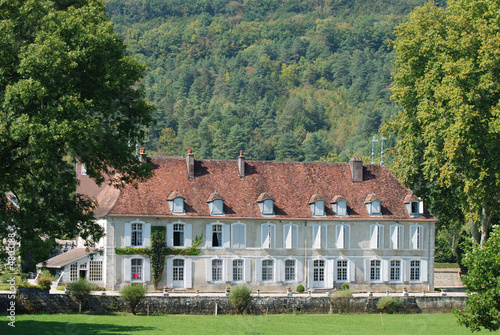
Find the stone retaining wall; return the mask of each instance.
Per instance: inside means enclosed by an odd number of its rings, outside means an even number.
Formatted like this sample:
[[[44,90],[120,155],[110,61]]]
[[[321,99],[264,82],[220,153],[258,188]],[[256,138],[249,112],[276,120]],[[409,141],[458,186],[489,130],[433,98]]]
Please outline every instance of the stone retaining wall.
[[[181,314],[210,315],[215,313],[216,309],[218,314],[229,314],[234,313],[227,297],[170,297],[148,296],[140,304],[137,309],[138,313],[160,314]],[[297,312],[311,314],[325,314],[337,312],[328,297],[255,297],[248,308],[248,314],[269,314],[292,313]],[[47,291],[31,290],[22,293],[18,292],[16,299],[16,313],[78,313],[78,305],[70,296],[62,294],[51,294]],[[411,296],[402,298],[405,313],[424,313],[449,312],[454,308],[464,308],[466,297],[447,296],[441,297],[418,297]],[[90,310],[97,313],[129,311],[128,306],[119,296],[100,296],[92,295],[83,310]],[[378,297],[354,297],[351,302],[349,313],[377,313],[376,304]],[[4,311],[8,308],[10,301],[7,294],[0,294],[0,310]]]
[[[463,287],[461,279],[461,270],[458,268],[438,268],[434,270],[434,288],[453,287]]]

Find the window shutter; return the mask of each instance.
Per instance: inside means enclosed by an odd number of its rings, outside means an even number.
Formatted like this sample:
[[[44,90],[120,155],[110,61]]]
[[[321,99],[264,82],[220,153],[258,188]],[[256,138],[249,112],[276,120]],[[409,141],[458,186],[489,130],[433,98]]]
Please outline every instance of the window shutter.
[[[243,277],[245,282],[252,282],[252,271],[251,273],[252,267],[252,261],[249,259],[245,259],[244,262],[244,277]]]
[[[232,248],[245,248],[245,226],[244,224],[236,223],[238,224],[233,224],[231,228],[232,240]]]
[[[131,280],[131,258],[126,258],[123,260],[124,264],[124,275],[123,282],[130,282]]]
[[[409,279],[409,266],[410,262],[406,260],[402,260],[401,265],[401,269],[402,273],[401,273],[403,282],[404,281],[408,281]]]
[[[261,225],[261,248],[265,249],[270,247],[269,232],[269,224],[265,224],[267,223]]]
[[[419,212],[420,214],[424,214],[424,210],[423,201],[419,201]]]
[[[167,223],[167,234],[166,232],[167,238],[167,247],[173,247],[173,224],[171,223]]]
[[[210,224],[206,224],[206,230],[205,241],[206,239],[205,247],[208,248],[212,248],[212,225]]]
[[[212,259],[206,259],[205,263],[206,267],[206,281],[210,283],[211,281],[212,283]]]
[[[314,225],[313,228],[313,249],[320,249],[321,247],[321,225]]]
[[[192,281],[193,283],[192,276],[192,260],[188,258],[184,260],[184,287],[187,288],[192,288]]]
[[[150,223],[147,223],[143,224],[143,247],[145,247],[146,248],[151,246],[151,225]]]
[[[296,224],[292,224],[292,229],[291,227],[292,233],[292,248],[296,249],[297,247],[298,249],[298,226]]]
[[[297,259],[296,262],[296,278],[297,282],[301,283],[304,279],[303,277],[304,269],[303,263],[301,260]]]
[[[188,248],[192,246],[192,224],[188,223],[186,224],[184,224],[184,245],[187,249]]]
[[[354,261],[348,261],[348,281],[350,282],[354,282],[356,281],[355,274],[355,269],[356,269]]]
[[[349,249],[350,247],[350,226],[345,224],[343,225],[344,229],[344,249]]]
[[[334,274],[334,260],[326,260],[326,279],[326,288],[333,288],[334,286],[335,279]]]
[[[371,225],[370,228],[370,248],[372,249],[376,249],[377,247],[377,229],[378,229],[376,225]]]
[[[417,227],[419,226],[413,225],[411,226],[410,227],[410,249],[416,249],[417,247]]]
[[[379,249],[384,249],[384,226],[380,225],[378,225],[379,235],[378,233],[379,243]]]
[[[390,237],[391,235],[390,244],[390,249],[398,249],[397,246],[397,236],[398,230],[396,225],[391,225],[390,228]]]
[[[419,241],[418,247],[419,249],[423,249],[423,237],[424,233],[423,226],[418,226],[418,234],[417,234]]]
[[[150,282],[151,280],[151,262],[149,258],[145,258],[143,261],[143,267],[144,281],[146,282]]]
[[[167,258],[166,263],[166,283],[167,287],[172,288],[173,288],[173,259],[171,258]]]
[[[284,240],[284,248],[289,249],[293,248],[292,247],[292,225],[290,224],[286,224],[283,229],[284,233],[283,232]]]
[[[127,247],[131,247],[131,224],[130,222],[126,222],[124,226],[124,246]]]
[[[428,282],[428,262],[425,260],[421,260],[420,263],[420,278],[422,282]]]
[[[222,240],[223,238],[223,247],[226,248],[230,248],[230,226],[229,224],[225,224],[223,227]]]
[[[275,268],[277,268],[276,274],[276,278],[275,276],[277,282],[281,281],[285,281],[285,260],[283,259],[278,259],[274,262],[276,263]]]
[[[327,249],[327,226],[323,224],[321,226],[321,248],[323,249]]]
[[[264,212],[263,214],[271,215],[275,212],[273,210],[274,204],[272,200],[264,200]]]
[[[218,199],[213,201],[214,211],[215,214],[219,214],[219,215],[223,214],[223,201]]]
[[[365,281],[368,282],[370,281],[370,260],[365,260]]]
[[[382,260],[381,263],[381,279],[384,281],[388,281],[389,279],[389,268],[388,270],[389,261],[387,260]]]
[[[337,242],[336,242],[338,250],[339,249],[343,249],[344,247],[344,232],[345,234],[344,226],[342,225],[337,225],[336,228],[337,238]]]
[[[255,262],[255,281],[257,282],[261,282],[262,280],[262,260],[260,259],[256,259]]]
[[[227,282],[233,280],[232,275],[233,264],[233,260],[231,259],[223,259],[223,267],[222,280]]]
[[[271,248],[276,248],[276,225],[272,224],[271,225],[271,240],[270,242]]]
[[[310,259],[309,261],[308,259],[308,266],[307,277],[308,275],[307,282],[307,287],[309,288],[313,286],[314,270],[314,260]]]

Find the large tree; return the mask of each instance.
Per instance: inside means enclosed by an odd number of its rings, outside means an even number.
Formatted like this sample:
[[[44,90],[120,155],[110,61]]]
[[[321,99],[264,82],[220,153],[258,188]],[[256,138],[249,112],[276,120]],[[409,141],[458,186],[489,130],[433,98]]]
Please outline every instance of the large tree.
[[[76,160],[86,165],[88,175],[102,183],[108,176],[110,182],[118,186],[147,177],[150,173],[146,164],[141,164],[134,155],[134,144],[143,139],[145,126],[150,125],[152,108],[144,99],[141,87],[137,86],[146,68],[128,55],[121,39],[113,30],[113,26],[104,12],[104,3],[99,0],[0,0],[0,219],[0,232],[5,232],[7,225],[14,226],[20,236],[22,253],[38,250],[43,240],[50,244],[54,237],[80,235],[90,242],[102,237],[102,229],[93,222],[92,210],[94,206],[92,200],[75,194],[77,184],[75,165]],[[5,197],[5,192],[12,192],[18,202],[16,207]],[[38,260],[46,255],[38,253]]]
[[[393,75],[392,98],[403,108],[385,128],[386,134],[393,131],[398,137],[394,166],[398,175],[408,184],[423,184],[427,187],[433,183],[450,196],[444,205],[461,211],[466,219],[471,222],[474,241],[484,243],[488,237],[491,221],[497,210],[500,197],[500,75],[500,54],[498,46],[500,41],[500,0],[449,0],[446,7],[439,7],[430,2],[412,12],[409,21],[400,25],[396,30],[396,39],[392,45],[398,54]]]

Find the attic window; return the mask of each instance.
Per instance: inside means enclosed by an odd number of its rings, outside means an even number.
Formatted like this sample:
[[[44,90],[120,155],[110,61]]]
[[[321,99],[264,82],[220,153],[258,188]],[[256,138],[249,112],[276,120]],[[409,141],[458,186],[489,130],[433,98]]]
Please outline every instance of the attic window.
[[[175,191],[171,192],[169,196],[167,197],[167,201],[169,205],[171,213],[176,215],[180,215],[185,214],[184,203],[185,197],[180,194],[179,192]]]
[[[266,192],[261,194],[260,194],[257,200],[258,205],[261,212],[261,215],[266,216],[274,215],[274,203],[275,199],[269,194]]]
[[[333,211],[334,211],[335,215],[341,217],[348,216],[347,211],[347,200],[343,197],[340,195],[338,195],[333,198],[331,202]]]
[[[417,217],[423,214],[424,210],[423,209],[423,203],[420,198],[419,198],[412,194],[408,194],[404,199],[404,203],[410,216],[415,217]]]
[[[211,193],[207,201],[209,207],[210,215],[225,215],[223,208],[224,199],[222,197],[218,192]]]
[[[366,197],[365,202],[365,204],[367,211],[370,216],[377,216],[382,215],[381,208],[381,201],[379,197],[375,194],[370,194]]]
[[[313,195],[312,195],[309,201],[309,204],[312,212],[312,216],[315,217],[322,217],[326,215],[325,212],[325,201],[320,195],[316,194],[315,194]]]

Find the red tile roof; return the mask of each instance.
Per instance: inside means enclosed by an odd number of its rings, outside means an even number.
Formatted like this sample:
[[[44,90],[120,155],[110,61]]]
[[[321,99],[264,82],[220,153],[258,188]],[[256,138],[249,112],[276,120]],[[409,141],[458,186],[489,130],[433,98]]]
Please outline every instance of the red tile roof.
[[[215,200],[220,200],[224,201],[223,197],[217,192],[213,192],[213,194],[212,192],[206,202],[209,203],[209,202],[213,202]]]
[[[195,178],[189,179],[185,160],[177,157],[151,157],[149,161],[154,172],[154,177],[136,187],[126,185],[118,194],[116,201],[109,201],[105,204],[100,202],[99,216],[138,216],[179,217],[171,214],[166,198],[175,191],[185,197],[185,217],[211,217],[206,199],[216,191],[224,196],[225,218],[262,218],[256,199],[273,194],[276,218],[293,219],[324,220],[326,218],[313,218],[309,207],[310,195],[319,194],[326,199],[339,200],[338,195],[348,201],[348,217],[336,218],[330,207],[326,206],[327,218],[333,220],[368,219],[385,220],[436,220],[428,211],[423,216],[416,218],[410,217],[404,203],[405,197],[412,192],[403,186],[386,167],[372,164],[363,165],[363,182],[353,182],[348,163],[317,163],[258,161],[245,161],[245,176],[240,178],[237,160],[195,160]],[[371,219],[365,208],[365,199],[374,193],[382,205],[382,215]]]
[[[324,197],[323,197],[318,194],[312,194],[310,198],[308,203],[311,204],[315,202],[316,201],[326,201]]]

